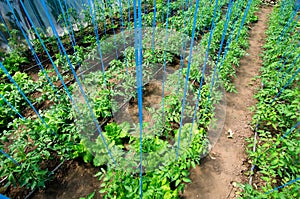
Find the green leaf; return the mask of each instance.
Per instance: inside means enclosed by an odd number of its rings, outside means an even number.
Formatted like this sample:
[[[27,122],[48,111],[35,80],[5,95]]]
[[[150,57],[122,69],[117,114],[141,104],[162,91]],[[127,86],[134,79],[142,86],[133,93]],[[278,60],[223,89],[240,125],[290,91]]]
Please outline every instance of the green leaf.
[[[106,192],[106,190],[104,189],[100,189],[99,193],[102,194]]]
[[[190,183],[192,182],[189,178],[185,177],[181,180],[183,180],[183,182]]]

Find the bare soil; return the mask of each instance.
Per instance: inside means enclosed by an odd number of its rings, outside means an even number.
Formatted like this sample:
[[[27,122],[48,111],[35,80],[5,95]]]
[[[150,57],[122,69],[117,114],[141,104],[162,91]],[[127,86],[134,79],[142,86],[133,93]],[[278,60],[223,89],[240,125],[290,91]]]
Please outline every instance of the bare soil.
[[[101,197],[99,193],[100,187],[101,182],[94,176],[99,170],[91,165],[85,163],[81,161],[69,161],[65,163],[59,168],[55,175],[55,179],[49,182],[46,186],[47,188],[44,190],[37,191],[29,198],[36,199],[77,199],[81,197],[85,197],[95,191],[94,199],[100,199]]]
[[[247,183],[248,179],[244,173],[249,171],[249,165],[245,151],[246,145],[245,139],[254,135],[249,125],[251,121],[252,114],[249,109],[251,106],[255,105],[256,101],[253,96],[260,84],[258,80],[254,81],[253,77],[259,75],[259,70],[262,64],[260,56],[265,37],[265,32],[267,27],[268,15],[272,11],[272,7],[263,7],[257,14],[259,21],[252,25],[249,38],[250,46],[245,56],[240,60],[240,67],[237,68],[237,78],[234,80],[238,93],[226,93],[226,117],[224,127],[221,135],[217,143],[207,157],[202,160],[201,164],[191,171],[191,176],[192,183],[186,186],[183,198],[190,199],[200,198],[205,199],[216,199],[237,198],[237,193],[238,189],[233,182]],[[233,138],[227,138],[229,129],[233,131]]]

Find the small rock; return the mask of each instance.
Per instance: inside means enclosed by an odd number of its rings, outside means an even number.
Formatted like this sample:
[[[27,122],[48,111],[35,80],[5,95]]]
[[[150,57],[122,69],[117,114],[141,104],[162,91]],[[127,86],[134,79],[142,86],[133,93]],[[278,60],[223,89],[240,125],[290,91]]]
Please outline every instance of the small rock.
[[[234,133],[230,128],[227,132],[229,135],[228,134],[227,138],[233,138]]]

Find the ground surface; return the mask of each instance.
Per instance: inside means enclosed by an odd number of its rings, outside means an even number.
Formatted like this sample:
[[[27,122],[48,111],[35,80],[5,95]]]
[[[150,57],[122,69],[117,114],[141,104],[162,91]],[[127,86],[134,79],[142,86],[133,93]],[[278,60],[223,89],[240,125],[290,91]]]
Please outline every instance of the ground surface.
[[[99,170],[88,164],[78,161],[70,161],[65,163],[60,167],[56,173],[56,178],[52,181],[50,181],[45,190],[37,191],[29,198],[38,199],[78,199],[81,197],[85,197],[91,193],[94,192],[98,193],[99,189],[101,182],[96,178],[94,176]],[[93,199],[98,199],[101,198],[97,193]]]
[[[237,188],[233,186],[233,182],[242,182],[244,183],[248,181],[247,177],[243,173],[249,170],[247,160],[247,156],[245,153],[245,138],[251,137],[253,133],[249,125],[248,125],[251,121],[251,113],[248,108],[256,104],[253,96],[256,90],[261,84],[257,81],[253,81],[252,78],[259,74],[259,69],[262,65],[262,61],[259,55],[262,51],[262,46],[264,42],[265,34],[267,26],[268,15],[273,9],[269,7],[263,7],[257,14],[259,21],[253,25],[250,31],[250,46],[247,52],[248,54],[241,59],[240,66],[237,70],[237,78],[234,80],[238,93],[226,93],[226,117],[224,127],[217,143],[212,150],[209,157],[208,156],[202,160],[202,164],[191,170],[191,174],[192,184],[187,185],[184,194],[184,198],[189,199],[199,198],[204,199],[216,199],[237,198],[236,192]],[[228,138],[228,130],[231,129],[234,134],[232,139]]]

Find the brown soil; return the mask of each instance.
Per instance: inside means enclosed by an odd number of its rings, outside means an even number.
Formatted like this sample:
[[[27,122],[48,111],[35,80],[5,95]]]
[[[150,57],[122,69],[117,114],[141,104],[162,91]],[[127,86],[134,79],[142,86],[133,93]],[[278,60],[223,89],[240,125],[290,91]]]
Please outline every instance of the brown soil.
[[[256,104],[256,102],[253,96],[256,90],[260,85],[259,81],[253,81],[252,78],[259,74],[259,69],[262,65],[262,61],[260,55],[264,41],[267,25],[268,15],[273,9],[269,7],[263,7],[259,13],[257,13],[259,19],[257,23],[252,25],[250,32],[250,46],[247,52],[249,55],[244,56],[240,62],[240,66],[237,70],[237,78],[234,80],[238,93],[226,93],[226,117],[224,127],[220,138],[208,157],[204,158],[201,165],[191,170],[191,176],[192,183],[186,186],[183,198],[192,199],[196,198],[211,199],[216,199],[237,198],[237,194],[238,188],[234,186],[234,182],[247,183],[248,179],[244,173],[245,172],[249,171],[249,165],[247,162],[247,156],[245,152],[246,144],[245,138],[251,137],[253,133],[249,125],[251,121],[252,114],[248,108]],[[233,138],[228,138],[228,130],[231,129],[234,133]]]
[[[151,116],[151,115],[147,109],[145,108],[154,108],[156,109],[160,107],[161,106],[162,96],[162,87],[161,82],[157,81],[153,81],[151,82],[145,86],[145,88],[143,92],[143,122],[148,122],[152,123],[153,122]],[[139,120],[139,116],[137,99],[135,99],[134,103],[129,103],[129,105],[128,109],[130,113],[130,115],[135,123],[137,124]],[[169,94],[165,92],[165,96]]]
[[[100,199],[101,197],[99,193],[100,187],[101,182],[94,176],[99,170],[91,165],[82,162],[76,161],[68,161],[63,164],[56,172],[54,180],[49,182],[46,186],[47,187],[45,190],[37,191],[29,198],[36,199],[77,199],[81,197],[85,197],[95,191],[94,199]]]

